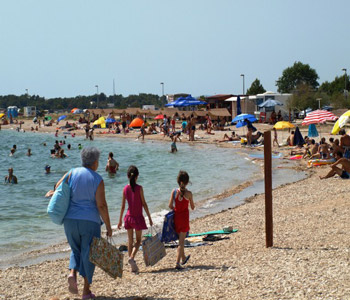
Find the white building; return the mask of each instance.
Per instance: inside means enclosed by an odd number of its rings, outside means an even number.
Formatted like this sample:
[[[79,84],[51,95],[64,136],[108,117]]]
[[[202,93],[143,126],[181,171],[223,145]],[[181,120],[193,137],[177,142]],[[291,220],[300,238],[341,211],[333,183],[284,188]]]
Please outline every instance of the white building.
[[[34,106],[28,106],[23,108],[24,110],[24,115],[25,117],[36,116],[36,107]]]
[[[242,113],[246,113],[255,115],[258,120],[260,119],[260,115],[266,115],[265,120],[268,120],[273,110],[277,113],[281,110],[282,117],[287,120],[289,116],[288,101],[293,94],[284,94],[268,91],[264,93],[251,96],[240,96],[241,104],[241,109]],[[260,108],[259,105],[269,99],[276,100],[283,105],[278,105],[274,107],[264,108]],[[232,108],[232,115],[234,118],[237,114],[236,109],[236,103],[233,103]],[[237,96],[236,96],[224,100],[226,101],[230,101],[237,102]]]

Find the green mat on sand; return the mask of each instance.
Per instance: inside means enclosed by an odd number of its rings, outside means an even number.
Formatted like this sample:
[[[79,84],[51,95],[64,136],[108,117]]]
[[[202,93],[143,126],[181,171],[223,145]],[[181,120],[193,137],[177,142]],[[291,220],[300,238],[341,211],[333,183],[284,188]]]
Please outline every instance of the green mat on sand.
[[[231,231],[227,231],[221,230],[211,231],[200,233],[195,233],[189,234],[188,238],[189,237],[202,236],[206,235],[223,234],[230,234],[238,231],[238,229],[234,229]],[[144,237],[148,237],[152,235],[151,234],[148,234],[144,235]]]
[[[226,231],[222,230],[210,231],[202,233],[195,233],[189,234],[189,237],[201,236],[206,235],[223,234],[230,234],[238,231],[238,229],[234,229],[231,231]]]

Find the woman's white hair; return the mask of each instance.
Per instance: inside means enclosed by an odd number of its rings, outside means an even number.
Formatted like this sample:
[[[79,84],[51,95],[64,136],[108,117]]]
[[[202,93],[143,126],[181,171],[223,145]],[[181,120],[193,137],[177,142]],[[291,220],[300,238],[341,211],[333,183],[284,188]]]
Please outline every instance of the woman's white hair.
[[[85,167],[91,167],[95,161],[98,161],[100,156],[100,152],[97,148],[93,147],[85,147],[81,152],[81,156],[82,166]]]

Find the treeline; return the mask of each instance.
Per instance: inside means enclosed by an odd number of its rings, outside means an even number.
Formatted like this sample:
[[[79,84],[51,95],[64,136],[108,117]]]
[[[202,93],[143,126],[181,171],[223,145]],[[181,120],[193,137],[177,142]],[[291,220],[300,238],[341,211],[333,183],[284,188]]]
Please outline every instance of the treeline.
[[[73,98],[56,98],[46,99],[37,95],[32,95],[30,96],[25,94],[20,96],[12,95],[0,96],[0,108],[6,108],[9,106],[17,106],[18,108],[22,108],[26,106],[36,106],[38,110],[56,110],[78,108],[82,109],[89,108],[107,108],[107,103],[113,103],[115,108],[119,108],[136,107],[140,108],[144,105],[154,105],[157,107],[162,107],[166,102],[165,97],[159,97],[158,95],[142,93],[138,95],[131,95],[124,97],[121,95],[112,95],[107,97],[104,93],[98,95],[86,96],[77,96]]]

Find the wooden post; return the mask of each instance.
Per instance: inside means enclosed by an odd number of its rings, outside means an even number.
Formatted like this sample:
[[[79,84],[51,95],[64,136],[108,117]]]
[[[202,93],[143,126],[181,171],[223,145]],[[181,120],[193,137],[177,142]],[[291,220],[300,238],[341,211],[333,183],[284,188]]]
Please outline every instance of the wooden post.
[[[271,139],[271,131],[264,131],[264,164],[265,186],[265,219],[266,241],[266,247],[273,247],[273,218],[272,195],[272,162]]]

